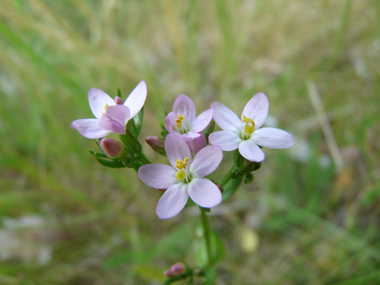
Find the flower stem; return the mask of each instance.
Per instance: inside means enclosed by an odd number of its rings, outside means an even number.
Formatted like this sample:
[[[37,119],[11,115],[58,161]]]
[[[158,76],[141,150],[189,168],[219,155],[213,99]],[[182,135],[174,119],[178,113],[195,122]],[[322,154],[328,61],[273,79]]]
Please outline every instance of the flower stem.
[[[211,256],[211,244],[209,227],[208,218],[207,220],[206,212],[202,210],[201,211],[201,217],[202,221],[203,229],[206,245],[207,260],[207,264],[209,267],[212,263]]]
[[[221,179],[220,184],[223,186],[221,187],[225,186],[226,183],[231,179],[231,175],[233,171],[236,167],[235,163],[225,176]]]

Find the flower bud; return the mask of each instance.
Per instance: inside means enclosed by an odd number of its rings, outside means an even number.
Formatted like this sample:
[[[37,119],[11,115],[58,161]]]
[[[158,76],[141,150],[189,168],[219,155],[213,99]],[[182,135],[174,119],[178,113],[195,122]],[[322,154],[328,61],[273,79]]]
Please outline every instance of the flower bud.
[[[123,146],[121,143],[113,139],[109,138],[103,138],[100,143],[101,147],[106,155],[109,157],[114,158],[120,157],[122,155],[124,147]]]
[[[164,271],[164,274],[166,277],[173,278],[177,276],[169,269]]]
[[[114,100],[117,105],[123,105],[124,104],[124,100],[118,96],[116,96]]]
[[[182,274],[184,273],[186,268],[184,264],[180,262],[173,264],[170,270],[174,273],[178,275]]]
[[[147,136],[145,140],[150,147],[154,150],[159,153],[165,153],[164,142],[164,141],[160,139],[155,136]]]

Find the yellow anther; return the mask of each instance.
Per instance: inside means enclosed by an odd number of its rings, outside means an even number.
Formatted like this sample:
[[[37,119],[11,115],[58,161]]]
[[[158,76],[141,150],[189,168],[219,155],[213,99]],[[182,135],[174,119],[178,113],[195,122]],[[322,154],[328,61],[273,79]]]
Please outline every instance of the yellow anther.
[[[242,122],[244,123],[244,133],[250,135],[255,131],[255,122],[250,118],[245,117],[247,116],[243,116]]]
[[[185,120],[185,116],[180,114],[177,115],[177,117],[179,118],[175,119],[176,125],[179,129],[180,127],[181,129],[183,121]]]
[[[178,170],[175,175],[176,179],[180,181],[181,181],[186,177],[186,173],[182,170]]]
[[[176,160],[176,168],[179,169],[185,169],[188,164],[187,165],[187,161],[190,159],[187,157],[183,160]]]
[[[101,114],[104,115],[109,106],[107,103],[104,108],[104,112]]]

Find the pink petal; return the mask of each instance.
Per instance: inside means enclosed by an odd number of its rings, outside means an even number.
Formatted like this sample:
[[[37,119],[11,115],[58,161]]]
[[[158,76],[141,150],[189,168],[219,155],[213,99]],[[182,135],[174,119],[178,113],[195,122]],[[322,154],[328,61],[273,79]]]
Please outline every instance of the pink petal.
[[[194,139],[190,141],[186,141],[187,145],[188,145],[192,155],[194,157],[196,153],[207,145],[207,142],[205,137],[203,133],[204,132],[199,132],[200,136],[199,137]]]
[[[243,111],[242,116],[245,116],[254,120],[256,128],[260,128],[263,124],[268,114],[269,107],[269,103],[268,99],[264,93],[258,93],[251,98],[246,105]]]
[[[173,107],[173,111],[177,117],[178,114],[184,115],[186,121],[192,122],[195,120],[196,116],[196,108],[192,100],[187,96],[182,94],[177,97],[174,103]]]
[[[190,173],[194,174],[198,177],[204,177],[212,173],[219,165],[222,160],[223,156],[223,154],[222,149],[218,146],[206,146],[197,153],[193,160],[193,161],[190,166]]]
[[[132,118],[140,111],[144,104],[147,96],[147,87],[145,81],[141,81],[134,89],[130,94],[124,103],[124,105],[128,107],[130,110],[130,118]]]
[[[221,147],[223,151],[231,151],[237,149],[242,141],[242,140],[239,136],[239,135],[231,131],[219,131],[210,134],[209,139],[210,144],[214,145],[218,145]]]
[[[214,110],[210,109],[209,109],[200,114],[191,125],[191,131],[196,132],[200,132],[202,131],[208,126],[212,119]]]
[[[161,189],[165,189],[176,183],[177,179],[175,178],[176,170],[172,167],[168,165],[160,164],[146,164],[148,165],[141,166],[138,171],[138,175],[141,180],[147,185],[154,188]]]
[[[212,102],[211,107],[214,111],[213,117],[216,124],[222,129],[226,131],[232,131],[238,133],[239,133],[243,126],[242,122],[241,121],[237,115],[231,110],[220,102]]]
[[[221,191],[219,189],[214,183],[207,179],[196,178],[192,180],[190,184],[189,183],[188,193],[191,199],[197,204],[202,207],[209,208],[213,207],[221,203],[222,199]]]
[[[180,134],[181,138],[185,141],[190,141],[195,139],[199,137],[200,135],[200,133],[194,132],[190,132],[192,131],[188,132],[184,134]]]
[[[80,120],[73,121],[71,127],[77,130],[82,135],[87,138],[91,139],[95,139],[104,137],[108,135],[111,131],[105,130],[99,127],[98,123],[98,119],[78,119]]]
[[[294,141],[294,139],[292,135],[287,132],[280,129],[274,128],[262,128],[254,132],[251,138],[256,144],[264,147],[276,149],[282,149],[287,148],[293,145]]]
[[[171,112],[166,116],[165,120],[165,124],[166,128],[169,133],[175,132],[173,127],[177,126],[176,125],[175,120],[177,118],[177,114],[173,113],[175,112]]]
[[[106,105],[111,106],[116,105],[115,101],[108,95],[100,89],[93,88],[89,90],[88,95],[89,102],[91,110],[95,117],[99,119],[106,110]]]
[[[105,129],[114,132],[118,134],[125,134],[125,125],[129,118],[129,109],[127,106],[121,105],[116,105],[114,106],[108,107],[106,112],[99,120],[99,126],[103,129]]]
[[[169,134],[166,136],[165,143],[165,150],[170,163],[174,168],[176,164],[176,160],[180,160],[179,159],[183,160],[187,157],[189,157],[189,161],[188,164],[190,164],[192,160],[191,153],[189,148],[185,141],[179,136],[176,134]]]
[[[252,140],[245,140],[247,141],[242,141],[239,146],[239,151],[242,156],[248,160],[258,162],[260,162],[264,160],[265,156],[263,152],[260,148],[260,147],[255,144]]]
[[[156,212],[160,219],[167,219],[172,217],[178,214],[184,207],[188,200],[187,185],[182,183],[178,183],[171,186],[167,189],[161,197],[157,205]]]

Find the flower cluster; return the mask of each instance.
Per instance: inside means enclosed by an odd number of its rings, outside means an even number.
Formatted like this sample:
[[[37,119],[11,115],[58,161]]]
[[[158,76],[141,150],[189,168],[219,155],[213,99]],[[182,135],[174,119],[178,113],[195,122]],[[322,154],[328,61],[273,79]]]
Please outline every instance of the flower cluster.
[[[179,95],[175,100],[172,111],[167,114],[165,121],[165,130],[161,139],[152,136],[146,138],[146,142],[156,151],[167,156],[170,165],[158,164],[151,164],[142,153],[135,124],[132,130],[128,129],[130,119],[134,125],[135,117],[141,110],[146,100],[147,90],[145,82],[141,81],[124,102],[119,96],[113,99],[101,90],[93,88],[88,93],[90,107],[96,119],[87,119],[77,120],[72,123],[72,127],[78,130],[80,134],[88,138],[95,139],[103,138],[112,132],[119,134],[122,143],[107,138],[100,141],[104,153],[92,152],[101,164],[111,167],[133,167],[138,173],[139,178],[147,185],[160,190],[163,194],[159,200],[156,210],[158,217],[162,219],[170,218],[178,214],[188,202],[189,196],[195,204],[207,209],[214,207],[222,201],[221,189],[212,181],[204,177],[214,172],[221,162],[223,157],[223,151],[229,151],[238,150],[241,159],[250,161],[230,176],[235,179],[238,174],[246,173],[249,181],[254,179],[250,172],[258,168],[251,164],[263,161],[265,157],[261,147],[282,149],[290,147],[295,142],[291,134],[276,128],[262,127],[268,114],[269,102],[265,94],[259,93],[252,97],[245,106],[240,118],[231,110],[220,102],[213,102],[210,108],[197,116],[195,105],[191,99],[185,95]],[[220,131],[212,132],[205,138],[204,130],[211,125],[212,119],[220,127]]]

